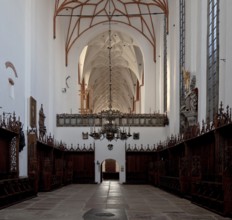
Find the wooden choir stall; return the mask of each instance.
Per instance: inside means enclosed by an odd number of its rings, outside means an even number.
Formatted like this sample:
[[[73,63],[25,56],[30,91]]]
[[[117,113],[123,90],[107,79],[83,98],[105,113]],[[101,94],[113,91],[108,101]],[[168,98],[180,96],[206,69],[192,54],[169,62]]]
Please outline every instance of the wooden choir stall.
[[[16,120],[15,113],[11,114],[7,113],[3,113],[3,116],[0,116],[0,208],[3,208],[21,201],[32,197],[36,195],[36,193],[28,177],[19,177],[19,151],[25,146],[24,139],[24,135],[21,124],[20,119]]]
[[[202,128],[197,124],[188,128],[185,132],[178,136],[172,136],[162,143],[158,143],[156,147],[130,146],[126,146],[126,183],[137,184],[150,184],[185,198],[198,205],[225,216],[232,216],[232,127],[231,110],[228,106],[225,111],[223,111],[222,103],[218,114],[216,114],[213,122],[202,122]]]
[[[42,105],[41,107],[39,117],[39,133],[36,128],[33,128],[28,131],[28,174],[31,180],[33,181],[35,190],[36,192],[41,191],[49,191],[68,184],[73,183],[94,183],[94,148],[90,146],[89,148],[84,147],[80,148],[79,146],[76,148],[70,147],[69,149],[61,142],[55,143],[54,139],[51,135],[47,136],[46,133],[46,127],[44,123],[45,115],[44,116]]]
[[[190,127],[184,134],[177,137],[173,136],[167,140],[166,144],[158,144],[154,158],[153,168],[149,171],[149,176],[150,183],[154,185],[189,199],[194,203],[225,216],[232,216],[232,132],[232,127],[231,112],[227,106],[227,112],[222,112],[222,104],[218,115],[216,115],[213,123],[205,123],[204,120],[201,130],[199,125]]]

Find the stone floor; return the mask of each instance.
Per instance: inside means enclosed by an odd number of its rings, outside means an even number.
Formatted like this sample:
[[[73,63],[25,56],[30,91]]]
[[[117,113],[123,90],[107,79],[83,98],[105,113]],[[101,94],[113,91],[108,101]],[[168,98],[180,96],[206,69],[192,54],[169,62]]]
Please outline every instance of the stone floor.
[[[95,220],[99,219],[103,220],[107,219],[114,220],[116,219],[121,220],[190,220],[216,220],[231,219],[229,218],[224,218],[216,214],[195,205],[186,199],[180,198],[152,186],[146,185],[122,185],[114,181],[106,181],[101,184],[69,185],[54,191],[46,193],[39,193],[37,197],[9,207],[4,209],[0,210],[0,220],[80,220],[84,219],[89,220]]]

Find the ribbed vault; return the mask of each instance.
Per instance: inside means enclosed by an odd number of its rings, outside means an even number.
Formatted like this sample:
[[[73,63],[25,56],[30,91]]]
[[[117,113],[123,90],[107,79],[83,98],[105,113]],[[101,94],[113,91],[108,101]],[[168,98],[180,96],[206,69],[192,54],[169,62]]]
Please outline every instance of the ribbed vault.
[[[143,72],[143,61],[141,51],[137,47],[133,45],[133,39],[122,33],[117,31],[111,31],[111,42],[112,50],[111,48],[112,90],[112,108],[124,112],[129,112],[133,110],[133,104],[136,91],[136,85]],[[89,101],[90,109],[95,113],[108,109],[109,103],[109,79],[110,75],[109,66],[109,33],[107,32],[101,34],[90,42],[87,47],[82,75],[85,79],[87,90],[89,94]]]
[[[155,26],[154,15],[159,14],[165,14],[168,23],[168,0],[55,0],[54,27],[54,39],[56,35],[56,25],[57,17],[62,17],[67,20],[67,33],[65,49],[66,57],[66,64],[68,64],[68,56],[69,52],[77,40],[87,31],[93,27],[111,20],[111,22],[121,23],[129,26],[129,27],[134,29],[144,36],[150,43],[153,48],[154,52],[154,62],[156,59],[156,45]]]

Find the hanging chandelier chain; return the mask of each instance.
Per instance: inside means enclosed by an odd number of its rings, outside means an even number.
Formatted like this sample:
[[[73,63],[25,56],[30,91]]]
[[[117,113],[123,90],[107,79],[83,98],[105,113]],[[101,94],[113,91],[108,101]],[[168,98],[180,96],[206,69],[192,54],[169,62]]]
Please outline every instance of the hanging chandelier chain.
[[[115,123],[115,113],[119,114],[120,113],[112,109],[112,40],[111,21],[112,17],[111,12],[111,0],[109,0],[109,5],[108,3],[109,9],[109,37],[108,41],[109,59],[109,110],[105,111],[106,112],[103,111],[101,112],[106,114],[104,118],[108,121],[107,122],[103,124],[103,120],[102,123],[102,129],[97,132],[95,129],[95,125],[94,123],[94,128],[91,128],[90,136],[94,138],[95,140],[100,139],[101,141],[104,137],[105,138],[109,141],[120,139],[123,140],[127,140],[127,138],[131,137],[130,130],[130,126],[127,132],[123,125],[123,130],[121,130],[119,126]],[[112,150],[113,145],[110,145],[110,150]]]
[[[112,58],[111,53],[112,47],[112,43],[111,28],[111,0],[109,0],[109,47],[108,45],[109,53],[109,108],[111,111],[112,107]]]

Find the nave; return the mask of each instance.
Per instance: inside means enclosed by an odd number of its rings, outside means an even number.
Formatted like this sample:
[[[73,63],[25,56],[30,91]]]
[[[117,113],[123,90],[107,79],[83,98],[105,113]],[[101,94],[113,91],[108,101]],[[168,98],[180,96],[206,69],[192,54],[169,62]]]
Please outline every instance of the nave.
[[[40,192],[37,197],[14,205],[0,211],[0,220],[70,220],[80,220],[84,219],[88,220],[107,219],[116,220],[114,219],[127,220],[140,220],[145,219],[156,220],[187,220],[185,219],[194,220],[219,220],[228,219],[193,204],[188,200],[181,198],[155,187],[148,185],[133,185],[121,184],[116,181],[104,181],[100,184],[72,184],[50,192]]]

